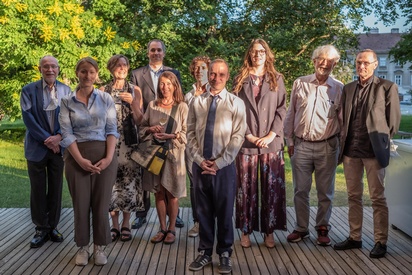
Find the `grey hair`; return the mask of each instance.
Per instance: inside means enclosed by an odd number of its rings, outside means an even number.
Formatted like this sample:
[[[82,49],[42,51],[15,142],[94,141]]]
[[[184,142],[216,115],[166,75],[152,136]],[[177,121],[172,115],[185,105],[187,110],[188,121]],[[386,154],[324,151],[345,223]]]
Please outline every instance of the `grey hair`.
[[[317,58],[321,55],[324,54],[329,55],[327,54],[332,54],[334,57],[335,62],[338,62],[340,59],[340,55],[338,50],[334,46],[329,44],[330,45],[325,45],[317,47],[313,52],[312,56],[312,60],[316,59]]]

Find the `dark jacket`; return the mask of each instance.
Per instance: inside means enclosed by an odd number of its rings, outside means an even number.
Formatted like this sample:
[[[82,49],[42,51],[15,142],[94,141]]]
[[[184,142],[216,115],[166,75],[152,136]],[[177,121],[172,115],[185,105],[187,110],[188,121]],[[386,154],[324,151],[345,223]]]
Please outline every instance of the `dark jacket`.
[[[368,115],[366,121],[366,126],[375,156],[382,168],[388,166],[390,157],[390,138],[398,131],[401,117],[398,92],[398,88],[396,84],[387,80],[373,76],[373,78],[367,100],[368,100],[367,109]],[[343,124],[341,136],[342,149],[339,158],[340,162],[342,161],[349,124],[351,116],[353,99],[355,95],[356,87],[359,81],[354,81],[344,86],[341,100],[342,108],[342,114]]]

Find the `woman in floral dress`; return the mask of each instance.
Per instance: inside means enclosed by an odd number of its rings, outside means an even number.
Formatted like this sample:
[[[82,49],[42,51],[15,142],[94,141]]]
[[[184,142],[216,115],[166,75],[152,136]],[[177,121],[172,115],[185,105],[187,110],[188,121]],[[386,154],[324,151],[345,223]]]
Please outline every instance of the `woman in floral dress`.
[[[130,157],[133,150],[138,144],[138,135],[136,126],[138,126],[143,116],[142,109],[142,97],[140,88],[126,81],[129,68],[129,60],[123,55],[118,54],[111,57],[108,62],[107,67],[113,77],[112,81],[100,89],[110,94],[114,99],[117,115],[117,125],[120,136],[116,146],[118,157],[118,168],[116,181],[113,189],[111,201],[109,208],[112,219],[112,227],[111,231],[112,237],[112,241],[116,241],[119,237],[123,241],[127,241],[131,239],[130,224],[130,214],[144,207],[143,202],[143,192],[141,184],[142,173],[141,169]],[[123,215],[122,225],[119,230],[119,212],[122,211]]]

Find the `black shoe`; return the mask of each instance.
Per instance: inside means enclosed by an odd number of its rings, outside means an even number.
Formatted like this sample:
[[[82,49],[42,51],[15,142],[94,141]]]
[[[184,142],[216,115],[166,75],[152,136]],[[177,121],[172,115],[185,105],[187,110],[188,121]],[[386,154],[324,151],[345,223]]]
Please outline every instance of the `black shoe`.
[[[193,271],[197,271],[202,269],[207,265],[212,263],[212,257],[209,255],[205,255],[205,251],[203,250],[199,252],[199,254],[195,260],[189,266],[189,270]]]
[[[370,257],[373,258],[380,258],[384,257],[387,251],[387,246],[385,244],[381,244],[381,242],[377,242],[373,248],[370,253]]]
[[[344,250],[358,248],[362,248],[362,241],[357,241],[350,239],[352,238],[347,238],[345,241],[338,243],[335,244],[334,247],[335,250]]]
[[[63,242],[64,239],[62,234],[55,228],[56,229],[51,230],[49,234],[51,241],[56,242]]]
[[[229,254],[228,252],[225,252],[221,254],[219,258],[218,272],[222,274],[231,273],[232,269],[232,266]]]
[[[36,232],[33,238],[30,243],[30,247],[33,248],[38,248],[42,246],[46,242],[50,239],[49,232],[45,230],[36,230]]]
[[[137,217],[132,223],[131,228],[134,229],[139,229],[145,222],[146,224],[146,217]]]
[[[182,219],[178,216],[177,215],[176,220],[175,226],[179,228],[180,228],[184,227],[184,223]]]

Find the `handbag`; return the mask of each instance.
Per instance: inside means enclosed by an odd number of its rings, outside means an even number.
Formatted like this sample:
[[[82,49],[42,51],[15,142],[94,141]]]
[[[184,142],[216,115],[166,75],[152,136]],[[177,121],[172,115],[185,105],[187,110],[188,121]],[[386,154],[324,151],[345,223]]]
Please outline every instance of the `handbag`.
[[[159,175],[162,169],[166,159],[169,150],[170,138],[162,144],[153,144],[153,141],[151,141],[139,144],[136,150],[131,153],[131,159],[133,160],[149,172],[155,175]],[[165,132],[169,134],[171,132],[174,121],[174,116],[177,110],[177,106],[173,106],[172,108],[170,117],[169,117]]]

